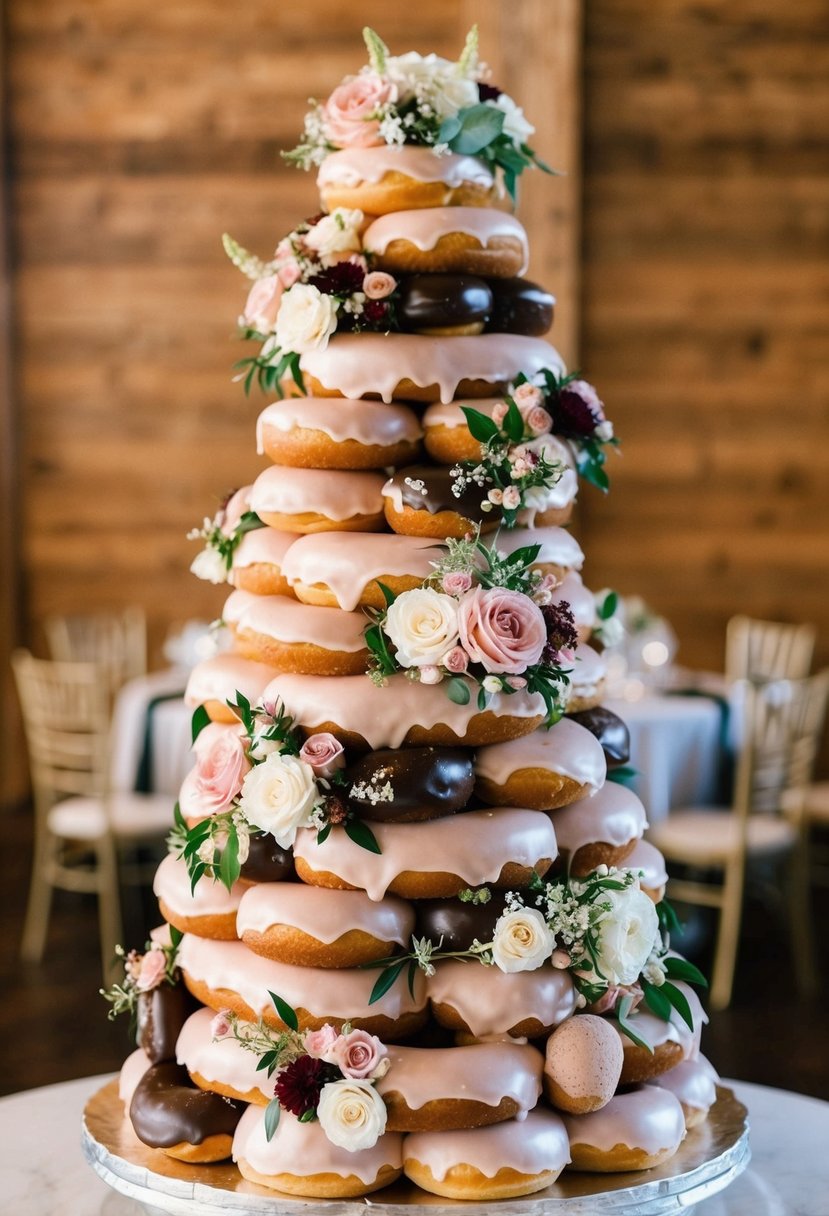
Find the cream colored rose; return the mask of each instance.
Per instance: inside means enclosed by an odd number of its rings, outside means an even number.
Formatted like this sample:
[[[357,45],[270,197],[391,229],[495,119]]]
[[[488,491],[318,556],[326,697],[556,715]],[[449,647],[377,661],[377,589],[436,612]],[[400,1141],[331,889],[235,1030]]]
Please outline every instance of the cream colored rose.
[[[505,911],[496,922],[493,944],[493,961],[501,971],[511,973],[538,969],[551,955],[555,944],[554,936],[539,910],[521,908],[511,911]]]
[[[322,218],[304,235],[303,242],[307,248],[317,252],[323,262],[333,254],[348,253],[359,253],[361,248],[360,229],[364,221],[364,213],[358,209],[336,208],[331,214]]]
[[[272,834],[281,848],[292,848],[298,828],[310,826],[312,813],[318,794],[312,769],[297,757],[274,751],[260,764],[254,767],[243,780],[239,806],[250,824]]]
[[[228,572],[226,563],[219,551],[211,547],[207,547],[197,554],[190,566],[190,572],[200,579],[215,584],[227,582]]]
[[[609,890],[603,893],[602,900],[611,906],[599,922],[597,947],[599,972],[611,985],[632,984],[637,980],[655,945],[659,931],[657,912],[652,900],[635,886],[619,891]]]
[[[398,661],[404,667],[437,665],[458,642],[458,618],[457,601],[452,597],[428,588],[423,588],[401,593],[389,608],[384,629],[396,649]]]
[[[423,56],[415,52],[409,52],[400,56],[387,58],[385,74],[397,86],[399,103],[403,103],[413,97],[432,106],[438,118],[444,118],[478,102],[478,85],[462,73],[456,64],[434,54]]]
[[[351,1079],[331,1082],[323,1086],[317,1106],[317,1115],[321,1126],[328,1140],[347,1151],[355,1152],[373,1147],[385,1130],[387,1115],[385,1104],[371,1083],[364,1080]]]
[[[497,99],[488,103],[496,107],[504,112],[505,118],[502,130],[504,134],[518,144],[526,143],[535,130],[534,126],[527,120],[521,108],[517,106],[513,99],[503,92]]]
[[[337,326],[337,303],[333,297],[322,293],[314,286],[307,284],[297,284],[284,294],[275,327],[276,344],[283,350],[301,354],[318,349],[325,349]]]

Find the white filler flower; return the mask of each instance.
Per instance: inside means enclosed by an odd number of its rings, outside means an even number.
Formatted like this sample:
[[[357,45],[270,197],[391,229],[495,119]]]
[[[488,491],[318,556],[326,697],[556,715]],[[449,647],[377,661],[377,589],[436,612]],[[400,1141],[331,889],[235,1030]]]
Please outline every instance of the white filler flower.
[[[322,293],[315,287],[309,284],[297,284],[284,294],[275,327],[276,342],[281,349],[301,354],[326,347],[337,326],[337,302],[332,296]]]
[[[200,579],[216,584],[226,583],[228,573],[225,560],[219,551],[212,547],[206,547],[197,554],[190,566],[190,571]]]
[[[457,601],[452,597],[428,588],[403,592],[389,607],[384,630],[396,648],[398,661],[403,667],[437,665],[459,640]]]
[[[263,831],[271,833],[282,848],[293,847],[298,828],[310,826],[312,812],[318,793],[312,769],[297,757],[274,751],[246,775],[242,787],[239,805],[248,822]]]
[[[360,230],[364,221],[363,211],[355,209],[336,208],[332,213],[318,221],[303,237],[303,242],[307,248],[317,251],[324,263],[332,254],[359,253],[361,245],[360,238]]]
[[[347,1151],[355,1152],[373,1147],[385,1130],[387,1117],[385,1104],[370,1081],[351,1079],[331,1082],[322,1087],[316,1112],[321,1126],[328,1140]]]
[[[511,973],[536,969],[551,956],[555,943],[554,937],[541,912],[535,909],[520,908],[502,913],[495,926],[492,954],[495,965],[504,972]]]
[[[609,890],[603,893],[602,900],[612,905],[599,922],[597,947],[599,971],[610,984],[621,985],[635,983],[651,954],[659,931],[658,917],[653,901],[635,886],[619,891]]]

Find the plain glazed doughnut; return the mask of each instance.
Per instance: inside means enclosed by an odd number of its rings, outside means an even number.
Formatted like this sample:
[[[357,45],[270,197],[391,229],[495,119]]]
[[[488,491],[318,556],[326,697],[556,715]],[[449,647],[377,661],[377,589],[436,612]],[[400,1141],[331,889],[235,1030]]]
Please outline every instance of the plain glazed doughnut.
[[[136,1134],[141,1141],[151,1147],[160,1149],[170,1157],[190,1163],[206,1163],[224,1160],[230,1156],[233,1135],[242,1114],[242,1106],[226,1098],[202,1090],[192,1084],[186,1069],[171,1061],[154,1065],[145,1072],[135,1089],[130,1103],[129,1116]]]
[[[383,609],[386,602],[379,584],[384,583],[395,595],[420,587],[434,571],[434,565],[440,558],[443,551],[433,540],[405,536],[330,532],[301,537],[292,547],[284,565],[284,573],[296,597],[304,603],[341,608],[350,612],[358,606]]]
[[[190,673],[184,696],[185,705],[193,709],[203,704],[212,721],[225,724],[238,725],[239,718],[227,704],[229,700],[235,702],[237,692],[241,692],[253,706],[259,704],[265,687],[277,673],[273,667],[232,654],[221,654],[199,662]]]
[[[296,1116],[283,1109],[274,1136],[268,1141],[264,1127],[265,1113],[260,1107],[250,1106],[240,1121],[233,1142],[232,1155],[242,1176],[249,1181],[287,1194],[321,1199],[356,1198],[387,1186],[400,1176],[402,1157],[402,1136],[394,1133],[384,1133],[372,1148],[352,1152],[335,1145],[328,1139],[318,1121],[300,1123]]]
[[[424,1132],[407,1135],[403,1144],[404,1171],[407,1177],[425,1191],[454,1199],[487,1201],[528,1195],[546,1188],[554,1182],[570,1159],[567,1133],[560,1117],[551,1111],[534,1110],[522,1121],[512,1121],[466,1131]]]
[[[357,967],[394,954],[397,948],[407,946],[414,926],[414,913],[409,905],[394,897],[372,902],[362,891],[333,891],[297,884],[274,883],[254,885],[243,894],[237,917],[237,935],[251,951],[271,960],[302,966],[330,968]]]
[[[461,539],[473,532],[478,525],[483,532],[490,531],[500,523],[500,509],[485,512],[482,505],[486,500],[485,490],[472,481],[457,495],[451,470],[444,466],[407,466],[398,470],[384,484],[382,490],[386,521],[396,533],[441,541],[447,538]]]
[[[286,399],[269,404],[257,419],[257,454],[266,454],[276,465],[345,470],[379,469],[412,462],[416,457],[422,436],[422,429],[415,414],[408,406],[360,400],[303,397]]]
[[[366,670],[369,655],[364,635],[367,622],[364,614],[359,612],[345,612],[337,607],[310,606],[285,596],[252,596],[241,607],[232,629],[238,651],[246,658],[267,664],[279,671],[332,676],[358,674]]]
[[[590,732],[563,717],[550,729],[541,729],[515,740],[479,749],[475,759],[476,794],[482,801],[493,804],[522,806],[539,810],[553,810],[595,793],[603,785],[606,774],[606,762],[601,745]]]
[[[159,902],[159,908],[165,920],[181,931],[219,940],[236,940],[236,914],[245,887],[236,882],[229,892],[222,883],[205,876],[192,889],[186,861],[169,853],[158,867],[153,882],[153,891]]]
[[[257,477],[250,491],[251,509],[268,525],[279,530],[297,533],[311,533],[321,531],[377,531],[383,527],[383,502],[381,492],[385,477],[375,472],[283,467],[274,465],[267,468]]]
[[[441,464],[454,465],[461,461],[480,459],[482,444],[471,435],[463,409],[470,408],[490,418],[496,407],[504,404],[504,396],[483,398],[451,401],[446,403],[438,402],[429,405],[422,417],[425,447],[431,458]]]
[[[649,842],[641,838],[625,859],[624,865],[626,869],[641,871],[640,884],[642,890],[657,904],[664,898],[668,878],[664,856]]]
[[[685,1135],[685,1122],[679,1101],[669,1092],[648,1085],[615,1095],[601,1110],[582,1115],[564,1115],[572,1158],[570,1169],[575,1171],[620,1172],[653,1168],[673,1156]]]
[[[604,656],[588,645],[580,645],[577,649],[574,663],[569,674],[569,684],[567,692],[567,714],[573,714],[599,707],[604,693],[607,671],[607,665]]]
[[[291,588],[281,572],[284,559],[289,548],[297,538],[296,534],[277,531],[266,526],[245,534],[234,552],[228,580],[234,587],[259,595],[292,595]]]
[[[633,791],[616,782],[608,781],[597,792],[555,812],[554,817],[560,854],[574,876],[579,877],[587,875],[599,865],[618,866],[622,865],[643,833],[647,823],[644,807],[641,801]]]
[[[395,984],[378,1000],[369,1005],[369,998],[375,977],[371,971],[360,969],[329,970],[278,963],[255,954],[241,942],[217,942],[185,935],[179,948],[179,961],[185,983],[195,998],[216,1011],[229,1010],[246,1020],[256,1020],[260,1015],[268,1025],[280,1030],[284,1027],[275,1010],[269,993],[273,991],[295,1009],[301,1030],[320,1029],[327,1021],[339,1030],[346,1021],[391,1043],[409,1035],[422,1026],[426,1016],[426,988],[424,975],[419,970],[414,977],[414,996],[405,980]]]
[[[683,1111],[687,1131],[704,1122],[717,1097],[718,1074],[706,1057],[700,1055],[696,1060],[684,1060],[649,1083],[655,1086],[670,1091],[679,1101]]]
[[[581,570],[584,560],[584,553],[580,545],[568,530],[560,526],[522,527],[499,533],[496,546],[499,552],[510,554],[519,548],[536,545],[541,546],[531,568],[558,580],[563,579],[568,572]]]
[[[547,1040],[543,1080],[544,1092],[551,1105],[568,1113],[581,1114],[599,1109],[611,1099],[615,1092],[622,1072],[623,1052],[619,1036],[606,1019],[591,1014],[580,1014],[564,1021]]]
[[[274,1093],[274,1081],[264,1070],[258,1069],[258,1055],[244,1048],[231,1034],[214,1040],[213,1029],[214,1011],[202,1007],[191,1015],[182,1028],[176,1044],[176,1062],[186,1068],[190,1078],[199,1088],[243,1102],[267,1105]]]
[[[485,711],[477,711],[474,694],[465,706],[450,700],[440,685],[428,685],[410,680],[402,672],[389,677],[386,686],[378,687],[365,676],[332,678],[285,674],[276,676],[262,694],[270,701],[281,701],[304,733],[331,732],[346,746],[363,750],[407,746],[479,746],[525,735],[540,726],[545,715],[541,695],[525,693],[493,694]]]
[[[387,1130],[407,1132],[455,1130],[487,1125],[526,1115],[537,1103],[541,1090],[542,1057],[535,1048],[511,1043],[492,1043],[464,1047],[420,1048],[394,1046],[389,1049],[390,1070],[376,1085],[388,1110]]]
[[[614,1017],[607,1019],[620,1038],[624,1054],[621,1083],[628,1084],[649,1081],[672,1069],[688,1056],[691,1033],[684,1022],[678,1024],[672,1020],[665,1021],[640,1007],[629,1021],[637,1036],[650,1046],[650,1051],[629,1038]]]
[[[489,208],[452,206],[387,213],[371,222],[363,234],[363,244],[377,268],[396,273],[468,274],[489,277],[513,277],[523,274],[527,266],[528,248],[527,234],[520,222],[511,214]]]
[[[499,808],[434,819],[426,823],[375,823],[371,826],[381,851],[378,855],[362,848],[341,830],[333,830],[321,845],[312,829],[299,830],[294,845],[295,864],[301,880],[314,886],[365,890],[372,900],[380,900],[388,891],[405,899],[452,898],[465,888],[488,884],[505,889],[527,886],[534,872],[543,876],[556,856],[555,833],[548,817],[539,811],[510,808]]]
[[[570,974],[546,964],[534,970],[512,973],[504,973],[496,966],[484,966],[473,961],[441,960],[436,966],[435,975],[428,978],[427,984],[433,1017],[440,1025],[476,1037],[508,1035],[512,1038],[535,1038],[549,1033],[561,1022],[572,1015],[576,1006],[576,994]]]
[[[360,209],[367,215],[380,216],[394,211],[451,206],[509,207],[510,201],[485,163],[475,157],[452,154],[437,156],[430,147],[382,145],[377,147],[344,149],[329,154],[320,165],[317,180],[321,201],[327,212],[339,207]]]

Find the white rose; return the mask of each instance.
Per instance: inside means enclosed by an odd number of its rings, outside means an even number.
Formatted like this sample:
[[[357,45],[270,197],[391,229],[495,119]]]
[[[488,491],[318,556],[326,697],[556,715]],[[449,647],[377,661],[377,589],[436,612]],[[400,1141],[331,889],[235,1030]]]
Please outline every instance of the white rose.
[[[324,217],[305,234],[303,241],[307,248],[316,251],[324,262],[331,254],[346,253],[359,253],[361,246],[359,231],[364,221],[363,211],[356,209],[337,208],[329,215]]]
[[[282,296],[282,303],[276,322],[275,331],[276,343],[282,350],[296,352],[301,354],[318,349],[325,349],[337,326],[337,305],[334,297],[322,293],[315,287],[309,284],[297,284]]]
[[[197,554],[190,566],[190,571],[200,579],[216,584],[227,582],[228,571],[224,558],[217,550],[211,547],[207,547]]]
[[[499,918],[494,929],[493,961],[500,970],[510,973],[537,969],[552,953],[555,943],[554,936],[539,910],[521,908],[513,911],[506,911]]]
[[[611,985],[632,984],[638,979],[653,950],[659,931],[657,912],[652,900],[635,886],[620,891],[608,890],[601,897],[612,905],[599,922],[597,947],[598,969]]]
[[[625,629],[620,619],[615,615],[606,620],[600,621],[595,631],[606,648],[618,646],[623,641],[625,634]]]
[[[242,784],[239,806],[250,824],[272,834],[282,848],[293,847],[298,828],[310,826],[313,808],[318,795],[312,769],[297,757],[274,751],[261,763],[248,772]]]
[[[326,1136],[330,1142],[351,1152],[355,1152],[373,1147],[385,1130],[387,1114],[383,1100],[369,1080],[349,1080],[328,1082],[321,1090],[317,1111],[319,1122]]]
[[[436,665],[457,644],[459,636],[457,601],[452,597],[428,588],[405,592],[398,596],[388,610],[384,629],[397,650],[397,658],[403,667]]]
[[[463,75],[456,64],[434,54],[422,56],[415,52],[410,52],[403,55],[389,58],[386,64],[386,76],[397,85],[399,103],[415,98],[432,106],[438,117],[444,118],[478,102],[478,91],[477,84]]]
[[[496,99],[488,103],[503,111],[505,115],[502,131],[517,144],[525,144],[535,130],[534,126],[527,120],[521,108],[517,106],[513,99],[503,93]]]

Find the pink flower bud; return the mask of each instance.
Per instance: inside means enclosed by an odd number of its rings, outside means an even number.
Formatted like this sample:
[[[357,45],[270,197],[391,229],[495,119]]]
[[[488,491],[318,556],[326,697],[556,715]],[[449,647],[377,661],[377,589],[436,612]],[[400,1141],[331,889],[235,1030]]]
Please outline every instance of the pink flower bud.
[[[366,275],[363,281],[363,290],[368,299],[379,300],[387,297],[396,289],[397,281],[393,276],[383,271],[372,271]]]
[[[503,505],[507,510],[516,509],[520,506],[521,497],[520,492],[516,486],[508,486],[503,493]]]
[[[516,676],[509,676],[505,679],[508,685],[515,690],[521,690],[527,686],[527,680],[522,677]]]
[[[449,595],[458,596],[466,593],[472,586],[472,575],[466,571],[453,571],[444,576],[441,584],[444,592]]]
[[[545,408],[538,407],[531,410],[527,416],[527,424],[533,435],[538,436],[546,433],[550,431],[552,424],[552,417]]]
[[[136,985],[139,991],[146,992],[151,990],[160,984],[166,972],[166,955],[161,949],[150,949],[143,957]]]
[[[454,674],[461,674],[467,670],[469,661],[469,657],[462,647],[456,646],[447,653],[443,659],[443,664],[448,670]]]
[[[304,1036],[303,1044],[308,1055],[317,1059],[323,1059],[329,1054],[340,1036],[337,1031],[332,1025],[325,1023],[320,1029],[307,1031]]]
[[[231,1028],[230,1015],[230,1011],[226,1010],[222,1010],[215,1015],[211,1022],[211,1035],[213,1039],[220,1039],[225,1037],[229,1032]]]
[[[535,408],[541,407],[544,399],[543,393],[539,387],[528,382],[525,382],[518,386],[511,394],[522,415],[526,419],[530,411]]]
[[[499,402],[494,408],[492,412],[492,420],[499,426],[504,422],[509,408],[506,402]]]
[[[435,665],[424,665],[419,668],[420,682],[429,685],[435,685],[440,683],[443,679],[443,675],[439,668]]]
[[[565,950],[559,948],[554,950],[551,959],[553,967],[557,969],[564,970],[570,966],[572,961],[570,954]]]
[[[299,759],[310,766],[316,777],[329,778],[345,765],[345,756],[343,746],[334,736],[327,732],[321,732],[312,735],[306,740],[299,752]]]
[[[493,488],[488,493],[487,497],[490,502],[496,505],[501,505],[503,501],[503,491],[499,488]]]

